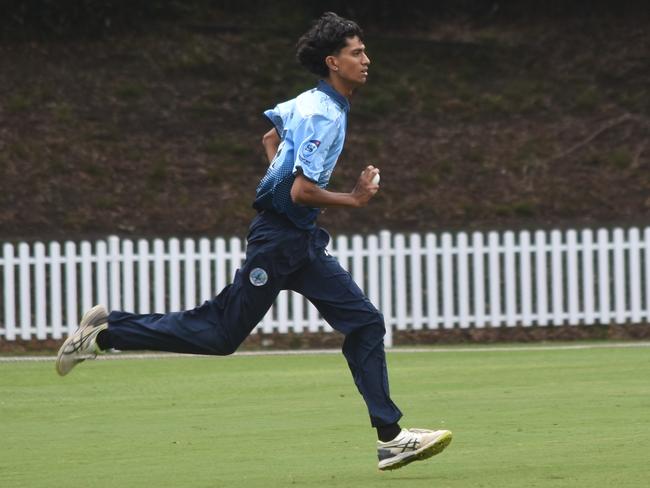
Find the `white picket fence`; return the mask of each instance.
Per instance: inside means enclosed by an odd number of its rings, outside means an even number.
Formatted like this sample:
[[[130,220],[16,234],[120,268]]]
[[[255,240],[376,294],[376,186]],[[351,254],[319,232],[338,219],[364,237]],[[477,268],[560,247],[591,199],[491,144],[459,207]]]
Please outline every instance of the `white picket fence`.
[[[384,314],[388,328],[386,343],[392,345],[392,330],[577,324],[650,323],[650,227],[645,228],[615,229],[490,233],[396,234],[385,231],[369,236],[337,237],[329,248]],[[245,242],[239,239],[130,240],[112,237],[94,242],[67,242],[3,244],[0,259],[1,288],[0,335],[5,341],[59,338],[75,329],[82,312],[98,302],[115,309],[144,313],[188,309],[212,297],[230,281],[244,258]],[[284,291],[256,330],[281,333],[331,331],[312,305],[299,295]]]

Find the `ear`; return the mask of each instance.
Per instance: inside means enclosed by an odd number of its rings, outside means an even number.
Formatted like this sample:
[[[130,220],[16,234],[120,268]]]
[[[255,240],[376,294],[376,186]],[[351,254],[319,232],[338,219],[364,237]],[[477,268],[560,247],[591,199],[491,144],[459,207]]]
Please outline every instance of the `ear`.
[[[331,55],[330,55],[325,58],[325,62],[328,68],[332,71],[338,71],[338,60],[335,56]]]

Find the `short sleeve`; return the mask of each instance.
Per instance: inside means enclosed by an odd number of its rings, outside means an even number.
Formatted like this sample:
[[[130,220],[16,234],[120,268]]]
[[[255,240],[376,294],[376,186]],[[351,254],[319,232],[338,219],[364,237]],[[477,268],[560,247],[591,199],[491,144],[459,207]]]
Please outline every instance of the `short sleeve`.
[[[264,111],[264,115],[271,121],[277,131],[278,135],[282,134],[284,124],[282,118],[276,108]]]
[[[293,136],[295,151],[295,156],[293,172],[294,175],[300,172],[307,178],[317,183],[323,171],[325,159],[330,147],[338,132],[336,121],[327,118],[319,115],[314,115],[304,119],[304,121],[296,129]]]
[[[264,111],[264,115],[269,119],[274,126],[278,134],[282,139],[283,135],[283,131],[285,127],[287,120],[290,116],[295,102],[294,100],[289,100],[291,101],[281,103],[275,106],[274,108]]]

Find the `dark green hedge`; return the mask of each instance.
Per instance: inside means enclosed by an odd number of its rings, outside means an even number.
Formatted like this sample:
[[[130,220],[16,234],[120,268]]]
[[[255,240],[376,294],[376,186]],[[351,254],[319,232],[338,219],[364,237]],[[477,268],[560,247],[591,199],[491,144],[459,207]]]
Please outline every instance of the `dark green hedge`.
[[[16,0],[0,0],[0,39],[64,38],[81,37],[96,38],[110,33],[141,29],[158,20],[182,19],[199,22],[208,18],[207,14],[218,11],[224,14],[245,14],[246,18],[272,26],[274,16],[289,14],[292,19],[302,19],[306,22],[327,9],[357,20],[365,26],[377,25],[409,26],[418,24],[421,20],[432,17],[462,16],[471,19],[514,18],[542,16],[647,15],[647,1],[638,0],[434,0],[426,2],[397,0],[336,0],[322,1],[278,0],[272,1],[250,0]]]
[[[167,0],[134,0],[130,1],[118,0],[1,0],[0,5],[0,29],[3,38],[37,38],[100,37],[109,32],[137,29],[153,20],[170,19],[183,14],[182,2]]]

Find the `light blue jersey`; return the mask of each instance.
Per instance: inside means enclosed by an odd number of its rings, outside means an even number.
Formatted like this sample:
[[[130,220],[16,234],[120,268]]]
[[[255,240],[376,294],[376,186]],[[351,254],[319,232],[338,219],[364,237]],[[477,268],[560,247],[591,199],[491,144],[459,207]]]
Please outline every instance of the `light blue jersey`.
[[[325,82],[321,80],[316,87],[303,93],[291,100],[279,104],[274,108],[264,112],[274,125],[281,139],[278,150],[265,175],[258,185],[254,207],[259,210],[269,210],[287,216],[298,228],[307,229],[313,228],[320,209],[292,203],[290,191],[296,176],[300,174],[324,189],[328,184],[338,158],[343,148],[349,105],[348,100]]]

